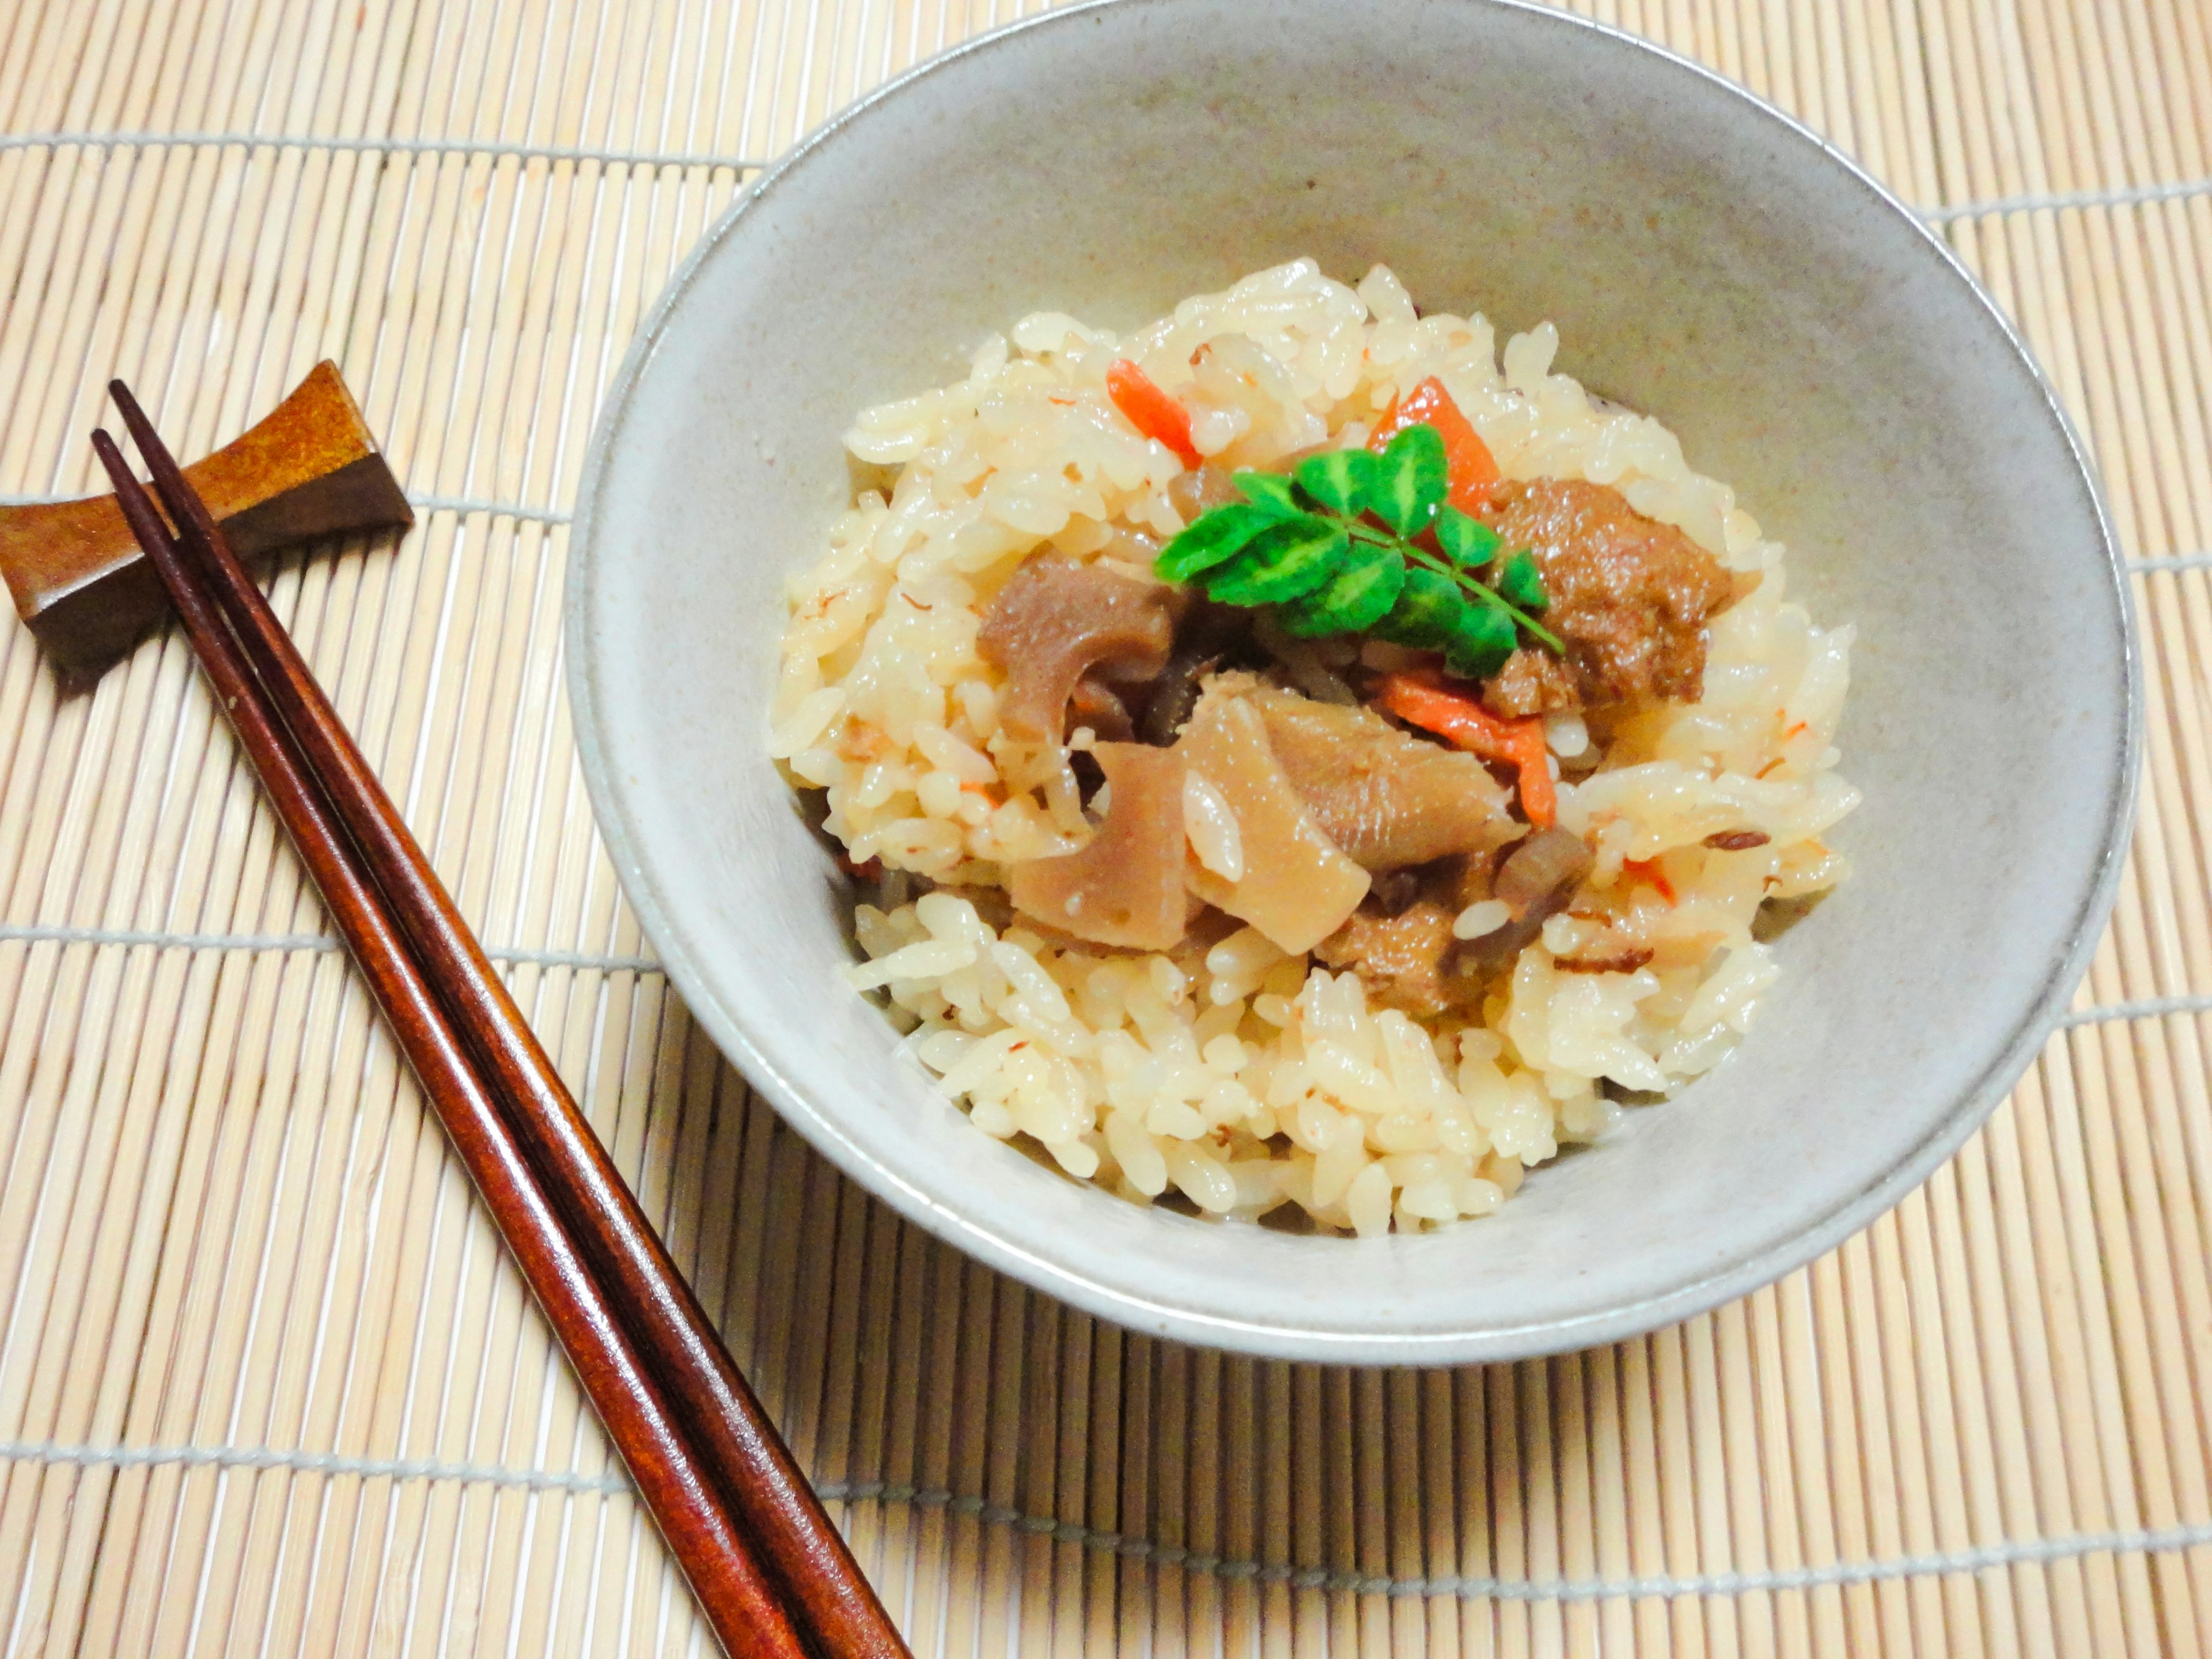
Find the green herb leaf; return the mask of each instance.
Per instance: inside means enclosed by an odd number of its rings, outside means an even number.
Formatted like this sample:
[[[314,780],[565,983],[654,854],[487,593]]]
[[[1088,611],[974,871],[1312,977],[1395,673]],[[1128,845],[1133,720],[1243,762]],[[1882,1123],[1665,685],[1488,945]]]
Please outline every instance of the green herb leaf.
[[[1463,605],[1453,620],[1445,648],[1447,667],[1452,674],[1469,679],[1486,679],[1499,672],[1517,646],[1517,632],[1512,617],[1503,611],[1486,606]]]
[[[1496,557],[1504,543],[1496,532],[1457,508],[1447,506],[1438,514],[1435,524],[1437,544],[1454,564],[1471,571],[1486,566]]]
[[[1230,562],[1210,574],[1205,585],[1208,596],[1218,602],[1243,606],[1279,604],[1302,597],[1327,583],[1344,565],[1350,543],[1341,523],[1311,514],[1271,523]]]
[[[1298,637],[1316,637],[1364,631],[1376,625],[1395,605],[1407,580],[1404,561],[1395,551],[1353,545],[1348,565],[1324,586],[1283,607],[1278,617],[1286,632]]]
[[[1531,552],[1525,550],[1513,553],[1507,560],[1497,585],[1498,592],[1507,599],[1524,611],[1540,611],[1549,605],[1538,563]]]
[[[1278,516],[1256,506],[1234,502],[1200,515],[1166,544],[1155,560],[1155,573],[1164,580],[1180,583],[1228,561],[1279,520]]]
[[[1448,580],[1466,600],[1505,615],[1551,651],[1564,656],[1565,646],[1559,637],[1495,590],[1480,583],[1472,574],[1456,568],[1414,543],[1400,544],[1409,562]]]
[[[1244,470],[1233,475],[1232,483],[1251,504],[1277,518],[1287,518],[1304,511],[1297,500],[1291,479],[1285,475]]]
[[[1164,580],[1197,583],[1216,601],[1246,607],[1275,605],[1284,629],[1304,638],[1371,631],[1382,638],[1415,648],[1443,650],[1452,672],[1474,679],[1494,676],[1517,647],[1522,631],[1556,653],[1564,643],[1531,615],[1548,604],[1539,564],[1525,550],[1500,559],[1504,544],[1494,530],[1445,503],[1449,473],[1443,440],[1433,426],[1420,422],[1401,430],[1380,456],[1361,450],[1334,450],[1306,458],[1293,477],[1249,470],[1232,480],[1244,498],[1200,516],[1160,551],[1154,567]],[[1494,587],[1478,573],[1498,570]],[[1419,538],[1433,526],[1437,542]]]
[[[1373,626],[1373,631],[1386,641],[1414,648],[1441,649],[1449,641],[1455,617],[1468,606],[1456,585],[1449,579],[1421,565],[1408,567],[1402,589],[1389,611]]]
[[[1349,518],[1356,518],[1366,510],[1373,483],[1381,463],[1380,459],[1360,449],[1337,449],[1307,457],[1296,469],[1297,484],[1318,503]]]
[[[1394,437],[1380,459],[1366,505],[1401,536],[1413,537],[1429,527],[1449,490],[1449,470],[1443,439],[1432,426],[1420,422],[1403,428]]]

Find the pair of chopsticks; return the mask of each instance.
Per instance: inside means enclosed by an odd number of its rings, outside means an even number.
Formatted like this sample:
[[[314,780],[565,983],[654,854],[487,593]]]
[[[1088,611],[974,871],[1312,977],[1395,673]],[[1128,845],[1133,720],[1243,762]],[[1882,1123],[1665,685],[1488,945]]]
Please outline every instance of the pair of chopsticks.
[[[730,1655],[783,1659],[906,1656],[895,1628],[628,1188],[282,625],[125,386],[109,388],[155,482],[168,524],[104,429],[92,438],[131,530],[160,575],[202,666],[344,940],[720,1642]]]

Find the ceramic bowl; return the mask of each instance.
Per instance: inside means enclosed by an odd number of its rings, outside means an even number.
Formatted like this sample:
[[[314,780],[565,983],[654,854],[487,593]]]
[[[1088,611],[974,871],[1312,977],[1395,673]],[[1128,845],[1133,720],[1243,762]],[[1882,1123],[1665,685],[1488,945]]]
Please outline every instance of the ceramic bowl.
[[[2124,582],[2081,450],[2019,340],[1939,240],[1838,153],[1736,88],[1644,44],[1557,13],[1492,0],[1109,0],[1008,27],[909,73],[817,133],[740,198],[684,264],[641,331],[599,420],[575,525],[568,595],[570,690],[588,787],[625,888],[690,1009],[755,1085],[834,1164],[898,1211],[1000,1270],[1131,1328],[1261,1353],[1359,1364],[1492,1360],[1592,1345],[1706,1310],[1804,1263],[1893,1205],[1963,1140],[2027,1065],[2082,968],[2112,899],[2130,810],[2139,714]],[[1840,746],[1865,804],[1837,836],[1857,875],[1782,942],[1784,977],[1735,1057],[1602,1143],[1540,1170],[1494,1218],[1367,1242],[1218,1224],[1119,1202],[981,1134],[902,1057],[879,1010],[842,986],[851,897],[763,749],[787,574],[811,565],[852,486],[840,437],[858,409],[955,379],[983,336],[1039,307],[1127,327],[1251,270],[1304,254],[1347,282],[1384,260],[1427,306],[1487,313],[1504,331],[1554,320],[1566,373],[1662,420],[1791,551],[1792,596],[1861,631]]]

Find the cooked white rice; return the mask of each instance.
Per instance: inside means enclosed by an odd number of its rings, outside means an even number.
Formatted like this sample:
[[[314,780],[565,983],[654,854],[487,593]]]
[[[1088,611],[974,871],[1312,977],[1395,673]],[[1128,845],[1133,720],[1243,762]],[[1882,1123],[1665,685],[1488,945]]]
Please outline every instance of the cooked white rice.
[[[918,1058],[986,1133],[1031,1138],[1069,1173],[1144,1201],[1175,1188],[1205,1214],[1254,1217],[1290,1200],[1322,1226],[1369,1235],[1489,1212],[1562,1143],[1597,1138],[1624,1110],[1604,1091],[1664,1091],[1716,1065],[1738,1041],[1779,969],[1751,927],[1761,902],[1832,885],[1845,866],[1820,839],[1859,798],[1833,770],[1852,629],[1820,629],[1784,595],[1783,552],[1656,421],[1593,401],[1551,365],[1559,339],[1547,324],[1497,347],[1486,319],[1417,313],[1403,286],[1378,265],[1353,289],[1302,260],[1255,274],[1121,338],[1057,313],[1036,313],[983,344],[964,381],[862,413],[846,441],[855,457],[898,470],[888,495],[870,490],[834,524],[821,562],[793,583],[770,747],[797,782],[827,791],[828,825],[854,859],[967,890],[999,888],[1004,863],[1071,850],[1085,831],[1073,795],[1006,797],[997,766],[999,673],[976,654],[980,609],[1025,556],[1044,546],[1140,575],[1182,522],[1164,492],[1182,464],[1128,427],[1105,392],[1108,364],[1127,356],[1193,411],[1196,448],[1226,467],[1261,465],[1322,441],[1358,443],[1401,391],[1437,375],[1510,477],[1577,477],[1618,488],[1640,513],[1678,526],[1732,570],[1763,573],[1757,590],[1713,619],[1701,702],[1657,706],[1622,727],[1596,773],[1559,785],[1559,822],[1589,837],[1614,926],[1656,953],[1636,972],[1573,974],[1554,969],[1599,923],[1554,916],[1472,1024],[1369,1009],[1358,978],[1285,956],[1253,929],[1163,955],[1058,945],[1016,924],[1000,931],[955,890],[857,914],[856,988],[884,989]],[[1552,720],[1553,753],[1572,760],[1590,741],[1577,717]],[[1706,836],[1749,828],[1771,837],[1756,851],[1710,852]]]

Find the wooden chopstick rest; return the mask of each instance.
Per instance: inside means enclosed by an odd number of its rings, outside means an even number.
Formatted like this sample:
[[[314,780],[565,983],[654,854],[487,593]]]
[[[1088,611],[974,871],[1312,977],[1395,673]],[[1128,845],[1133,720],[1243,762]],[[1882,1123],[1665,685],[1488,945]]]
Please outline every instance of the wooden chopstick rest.
[[[274,410],[236,441],[184,470],[241,557],[254,557],[288,544],[346,532],[412,526],[413,513],[333,362],[320,362]],[[0,507],[0,568],[20,615],[65,679],[83,683],[98,677],[167,611],[168,603],[157,574],[144,557],[113,495],[58,503]]]

